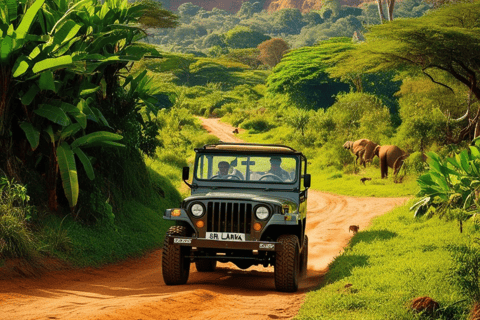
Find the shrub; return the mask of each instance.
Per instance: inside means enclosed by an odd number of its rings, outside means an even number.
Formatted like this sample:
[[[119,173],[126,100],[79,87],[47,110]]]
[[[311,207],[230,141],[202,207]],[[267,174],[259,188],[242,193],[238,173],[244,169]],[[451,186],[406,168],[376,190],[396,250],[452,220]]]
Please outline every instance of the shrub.
[[[262,132],[268,131],[270,129],[274,127],[273,125],[268,122],[269,121],[262,117],[256,117],[258,118],[253,118],[242,123],[241,127],[248,130],[251,130],[257,133]]]
[[[25,258],[30,259],[35,255],[36,247],[32,232],[27,228],[26,220],[30,218],[31,213],[35,209],[28,205],[29,197],[27,194],[27,190],[23,185],[17,184],[1,176],[0,181],[0,258]]]

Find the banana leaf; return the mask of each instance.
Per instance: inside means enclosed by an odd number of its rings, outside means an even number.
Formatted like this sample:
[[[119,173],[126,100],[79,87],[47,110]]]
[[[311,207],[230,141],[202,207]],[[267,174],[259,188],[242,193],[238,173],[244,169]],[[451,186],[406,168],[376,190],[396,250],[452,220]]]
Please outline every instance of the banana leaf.
[[[78,178],[77,171],[74,154],[71,149],[70,145],[66,142],[62,142],[57,148],[57,160],[64,190],[67,199],[71,208],[73,208],[77,205],[79,191]]]
[[[28,32],[33,22],[37,15],[37,13],[44,3],[45,0],[36,0],[28,9],[22,18],[22,20],[20,24],[16,30],[16,38],[19,39],[24,38]]]
[[[40,131],[33,126],[30,122],[23,122],[20,124],[20,128],[24,131],[28,141],[29,141],[32,150],[35,150],[38,146],[39,145]]]
[[[103,131],[98,131],[86,135],[79,138],[75,140],[72,144],[72,148],[87,147],[91,146],[96,143],[99,143],[109,141],[115,141],[120,140],[124,137],[122,136],[114,133]]]
[[[78,157],[82,163],[86,173],[89,179],[92,180],[95,178],[93,167],[90,160],[80,148],[77,148],[73,149],[74,152]]]
[[[38,109],[34,110],[34,114],[35,113],[43,117],[48,119],[53,122],[59,124],[63,126],[67,126],[71,124],[71,120],[70,119],[61,108],[46,104],[41,104]]]

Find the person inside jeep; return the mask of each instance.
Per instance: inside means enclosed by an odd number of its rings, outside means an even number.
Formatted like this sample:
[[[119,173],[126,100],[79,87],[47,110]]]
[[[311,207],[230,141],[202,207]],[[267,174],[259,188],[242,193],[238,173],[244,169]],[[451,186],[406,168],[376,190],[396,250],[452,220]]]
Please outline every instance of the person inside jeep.
[[[226,161],[220,161],[218,165],[218,167],[219,171],[218,171],[217,175],[219,179],[228,178],[226,177],[230,174],[228,172],[230,167],[229,163]]]
[[[221,161],[218,163],[218,167],[219,171],[210,179],[215,179],[236,180],[243,180],[243,174],[235,169],[234,167],[231,173],[229,172],[230,168],[230,164],[226,161]]]
[[[287,171],[286,171],[280,167],[282,161],[280,157],[271,157],[270,160],[271,168],[267,173],[273,174],[277,176],[283,180],[284,181],[286,181],[290,179],[290,176]]]

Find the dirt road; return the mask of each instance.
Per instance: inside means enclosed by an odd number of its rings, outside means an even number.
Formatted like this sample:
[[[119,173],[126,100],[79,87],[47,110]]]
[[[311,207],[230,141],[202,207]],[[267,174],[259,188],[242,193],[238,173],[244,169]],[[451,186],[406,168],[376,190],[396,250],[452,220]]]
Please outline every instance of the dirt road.
[[[0,281],[0,320],[45,319],[80,319],[84,320],[133,319],[290,319],[298,312],[306,292],[317,287],[330,261],[340,252],[353,235],[347,231],[350,225],[359,225],[361,230],[367,227],[373,217],[380,215],[405,202],[406,198],[357,198],[333,195],[309,190],[307,235],[309,235],[309,261],[307,278],[301,282],[299,293],[277,293],[274,289],[273,268],[253,267],[245,271],[237,268],[232,264],[220,264],[215,273],[197,273],[193,264],[188,284],[180,286],[165,286],[161,273],[161,249],[142,258],[130,260],[117,265],[112,265],[99,269],[87,269],[50,272],[37,279],[17,279]],[[214,119],[209,119],[204,122],[206,129],[217,135],[224,141],[231,141],[233,128],[221,123]]]

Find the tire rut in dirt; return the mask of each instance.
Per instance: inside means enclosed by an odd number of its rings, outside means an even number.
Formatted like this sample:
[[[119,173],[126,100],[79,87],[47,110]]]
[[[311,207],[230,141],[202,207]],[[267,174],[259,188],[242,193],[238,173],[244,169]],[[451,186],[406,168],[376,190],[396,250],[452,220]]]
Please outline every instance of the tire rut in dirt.
[[[286,292],[294,292],[298,290],[298,285],[299,269],[300,265],[299,260],[299,242],[297,236],[293,235],[282,235],[276,240],[282,244],[282,251],[277,252],[274,270],[275,286],[277,291]]]
[[[190,268],[190,260],[184,257],[189,254],[189,248],[174,244],[169,245],[169,236],[186,236],[186,228],[182,226],[171,226],[167,232],[164,242],[162,257],[162,271],[164,282],[168,285],[176,285],[185,284],[188,280]]]

